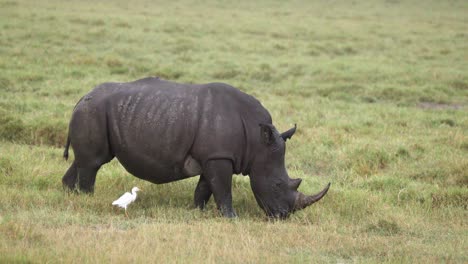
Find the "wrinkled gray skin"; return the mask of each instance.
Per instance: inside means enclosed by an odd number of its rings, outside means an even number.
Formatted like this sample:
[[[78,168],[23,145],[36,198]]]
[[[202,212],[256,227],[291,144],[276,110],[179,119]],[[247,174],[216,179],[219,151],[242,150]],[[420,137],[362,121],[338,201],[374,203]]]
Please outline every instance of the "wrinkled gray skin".
[[[200,175],[194,198],[196,206],[203,209],[213,193],[217,207],[225,217],[236,217],[235,212],[232,207],[231,184],[233,174],[249,175],[253,192],[260,207],[271,217],[285,218],[292,212],[306,207],[322,198],[328,190],[329,185],[321,192],[313,196],[307,196],[297,191],[301,180],[289,178],[285,168],[285,141],[295,133],[295,127],[281,134],[273,126],[270,114],[256,99],[226,84],[216,83],[198,85],[174,83],[156,78],[147,78],[127,83],[105,83],[98,86],[80,100],[75,108],[70,122],[68,140],[63,157],[68,158],[68,149],[71,142],[75,155],[75,160],[62,179],[64,186],[71,190],[79,189],[84,192],[93,192],[97,172],[101,166],[116,157],[128,172],[141,179],[158,184],[166,183]]]

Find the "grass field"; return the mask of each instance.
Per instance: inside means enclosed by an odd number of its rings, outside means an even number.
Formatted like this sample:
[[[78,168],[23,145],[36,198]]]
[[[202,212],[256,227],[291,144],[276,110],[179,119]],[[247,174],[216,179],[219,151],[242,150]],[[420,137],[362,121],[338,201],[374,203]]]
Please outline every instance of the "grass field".
[[[66,1],[0,0],[0,263],[7,263],[90,263],[188,263],[383,263],[468,263],[468,1],[266,1],[166,1]],[[227,220],[219,216],[212,200],[204,213],[191,207],[197,178],[164,185],[154,185],[131,176],[115,161],[103,167],[98,174],[95,195],[69,195],[62,190],[61,178],[70,164],[62,158],[68,123],[73,107],[79,98],[99,83],[110,81],[129,81],[147,76],[156,76],[181,82],[200,83],[216,81],[226,82],[257,97],[271,113],[276,127],[284,131],[297,122],[299,130],[288,144],[286,162],[290,177],[304,179],[300,189],[303,193],[315,193],[330,181],[333,185],[326,197],[318,203],[293,215],[286,221],[268,221],[254,199],[247,177],[235,177],[233,184],[234,206],[240,218]],[[127,220],[121,211],[111,207],[111,202],[134,185],[144,189],[129,211],[131,217]]]

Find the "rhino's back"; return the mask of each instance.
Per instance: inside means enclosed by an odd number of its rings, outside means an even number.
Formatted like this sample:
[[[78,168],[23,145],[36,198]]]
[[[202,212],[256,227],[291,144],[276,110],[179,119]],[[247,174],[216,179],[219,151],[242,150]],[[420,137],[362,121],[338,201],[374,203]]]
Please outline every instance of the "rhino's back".
[[[194,175],[185,171],[184,164],[197,162],[201,167],[206,160],[214,158],[224,158],[231,159],[236,164],[237,170],[241,169],[242,157],[245,153],[246,138],[245,122],[251,122],[243,120],[243,116],[247,116],[247,120],[255,119],[272,122],[268,113],[256,99],[226,84],[216,83],[198,85],[174,83],[156,78],[147,78],[127,83],[105,83],[97,87],[86,96],[76,108],[94,108],[98,114],[106,116],[101,118],[106,120],[105,129],[107,133],[110,147],[112,152],[129,172],[138,177],[157,183],[169,182],[185,178]]]

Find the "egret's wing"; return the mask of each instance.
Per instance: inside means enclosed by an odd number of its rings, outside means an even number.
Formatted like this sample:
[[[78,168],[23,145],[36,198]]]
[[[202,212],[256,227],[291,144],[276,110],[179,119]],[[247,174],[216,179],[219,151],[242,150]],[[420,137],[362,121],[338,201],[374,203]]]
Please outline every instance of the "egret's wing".
[[[132,200],[133,199],[132,195],[128,192],[126,192],[119,198],[112,203],[112,205],[124,205],[129,204]]]

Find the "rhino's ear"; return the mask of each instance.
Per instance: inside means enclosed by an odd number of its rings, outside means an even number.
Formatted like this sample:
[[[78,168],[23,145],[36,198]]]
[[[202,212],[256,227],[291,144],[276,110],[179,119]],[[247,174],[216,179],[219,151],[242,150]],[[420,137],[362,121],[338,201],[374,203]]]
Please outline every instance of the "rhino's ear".
[[[274,133],[274,129],[273,125],[269,124],[259,124],[260,128],[260,137],[263,144],[270,145],[275,141]]]
[[[288,138],[289,139],[293,136],[296,131],[297,126],[295,123],[294,127],[282,133],[281,136],[285,142]]]

